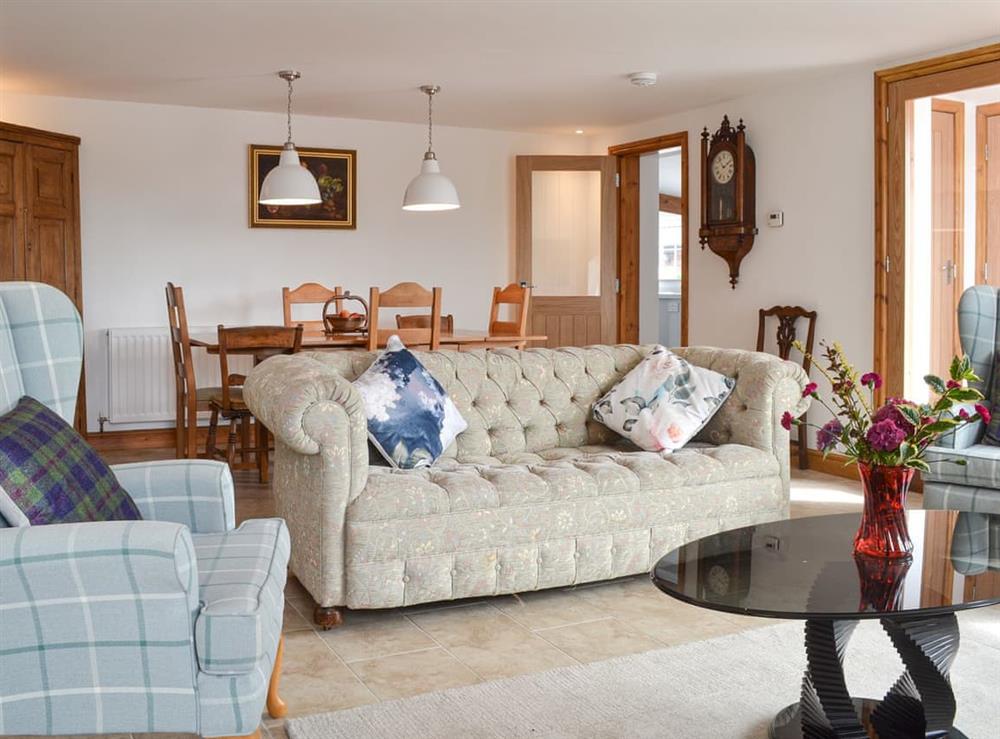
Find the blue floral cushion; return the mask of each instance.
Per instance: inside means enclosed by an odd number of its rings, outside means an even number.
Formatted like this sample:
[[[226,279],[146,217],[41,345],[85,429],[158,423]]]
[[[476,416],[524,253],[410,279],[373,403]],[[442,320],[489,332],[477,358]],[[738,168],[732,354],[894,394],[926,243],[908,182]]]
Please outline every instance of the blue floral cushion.
[[[593,418],[647,451],[668,452],[681,448],[703,428],[730,394],[735,384],[734,380],[714,371],[692,365],[659,344],[616,385],[595,403],[592,413]]]
[[[467,424],[452,401],[438,382],[410,351],[405,348],[398,337],[394,336],[388,341],[386,349],[354,384],[363,398],[366,410],[369,438],[373,445],[393,467],[407,469],[430,466],[453,442],[458,435],[467,428]]]
[[[87,442],[57,414],[33,398],[24,395],[14,409],[0,417],[0,487],[4,492],[4,516],[8,523],[37,525],[74,522],[142,519],[133,500],[119,484],[114,474]],[[24,520],[12,520],[11,503],[23,513]]]

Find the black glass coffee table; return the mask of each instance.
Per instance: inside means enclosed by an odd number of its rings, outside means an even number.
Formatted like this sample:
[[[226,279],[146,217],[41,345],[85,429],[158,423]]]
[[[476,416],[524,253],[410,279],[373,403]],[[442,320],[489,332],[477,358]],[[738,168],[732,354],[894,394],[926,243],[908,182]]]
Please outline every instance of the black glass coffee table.
[[[960,643],[955,611],[1000,604],[1000,516],[950,511],[912,511],[907,514],[914,550],[910,559],[892,560],[853,557],[852,547],[860,516],[847,514],[785,520],[723,532],[684,545],[661,558],[651,573],[654,583],[666,594],[702,608],[768,618],[805,620],[806,668],[799,701],[778,713],[768,733],[774,739],[844,737],[892,739],[919,737],[966,737],[952,725],[957,707],[948,674]],[[881,700],[851,697],[844,679],[843,658],[847,643],[859,619],[879,619],[907,669]]]

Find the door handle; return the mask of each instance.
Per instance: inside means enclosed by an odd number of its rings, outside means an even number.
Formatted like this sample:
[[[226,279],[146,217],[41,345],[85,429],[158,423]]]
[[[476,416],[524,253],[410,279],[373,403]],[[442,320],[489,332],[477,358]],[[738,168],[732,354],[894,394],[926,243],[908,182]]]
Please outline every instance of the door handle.
[[[945,265],[942,265],[940,269],[945,272],[945,276],[946,284],[952,284],[957,278],[957,266],[950,258]]]

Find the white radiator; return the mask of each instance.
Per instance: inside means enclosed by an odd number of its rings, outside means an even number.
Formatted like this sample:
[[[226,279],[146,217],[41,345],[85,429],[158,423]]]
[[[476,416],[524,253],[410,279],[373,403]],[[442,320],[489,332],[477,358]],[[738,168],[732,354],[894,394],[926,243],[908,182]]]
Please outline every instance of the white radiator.
[[[108,420],[112,423],[137,423],[175,421],[175,385],[171,342],[168,328],[113,328],[107,330],[108,402]],[[218,355],[209,355],[202,349],[194,348],[192,352],[197,387],[217,386],[221,383]],[[230,359],[230,372],[247,372],[252,364],[251,357],[239,356]],[[216,331],[212,328],[191,328],[192,337],[214,342]]]

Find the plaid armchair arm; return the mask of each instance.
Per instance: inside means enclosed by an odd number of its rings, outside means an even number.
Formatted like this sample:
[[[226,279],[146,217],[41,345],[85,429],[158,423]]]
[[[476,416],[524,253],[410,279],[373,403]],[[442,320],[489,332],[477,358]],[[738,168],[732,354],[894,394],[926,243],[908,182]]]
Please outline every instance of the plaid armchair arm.
[[[219,533],[233,529],[235,525],[234,494],[233,483],[228,466],[223,463],[207,460],[165,460],[115,465],[111,467],[123,488],[129,492],[145,519],[185,524],[193,533]]]
[[[965,425],[950,433],[942,436],[937,440],[935,447],[953,450],[959,450],[966,449],[978,443],[985,432],[985,427],[981,420]],[[976,412],[974,403],[960,403],[955,406],[957,410],[952,415],[956,415],[960,410],[964,409],[971,415]]]
[[[88,734],[129,732],[143,726],[152,732],[191,732],[197,730],[196,662],[193,643],[193,622],[200,603],[197,566],[191,535],[181,524],[149,521],[121,521],[0,529],[0,697],[3,734]]]

